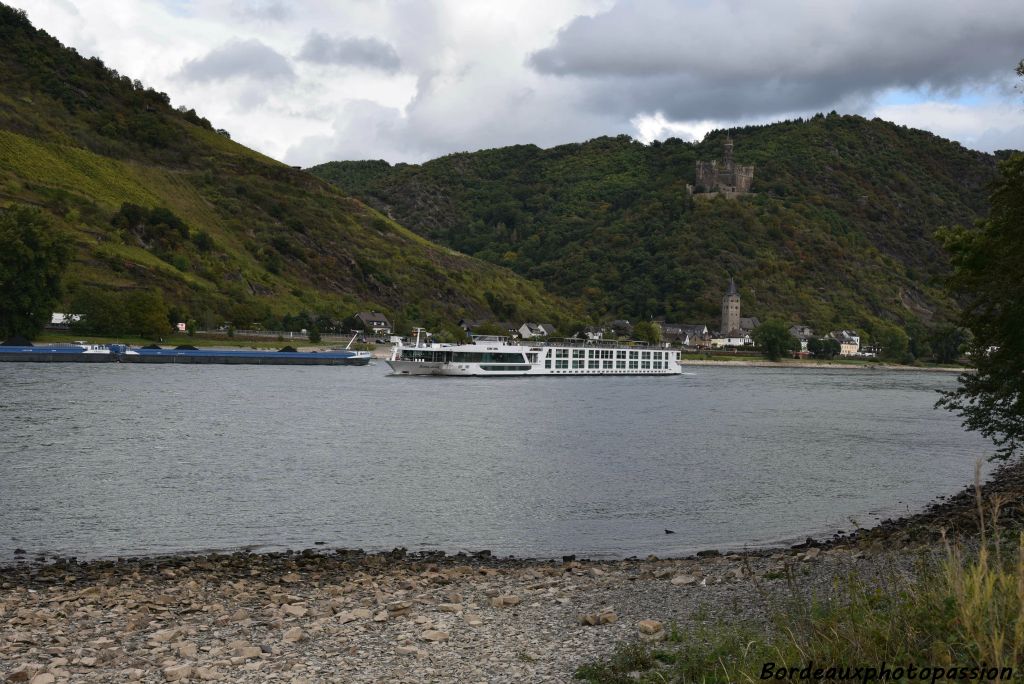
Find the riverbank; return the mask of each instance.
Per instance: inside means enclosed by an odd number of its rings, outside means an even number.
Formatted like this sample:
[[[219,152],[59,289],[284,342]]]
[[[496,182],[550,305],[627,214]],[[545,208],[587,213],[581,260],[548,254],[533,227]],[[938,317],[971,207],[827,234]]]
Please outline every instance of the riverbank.
[[[919,366],[860,361],[854,362],[803,360],[781,360],[776,362],[765,360],[719,360],[689,359],[683,358],[678,361],[681,366],[722,366],[776,368],[797,369],[819,369],[823,368],[841,370],[851,369],[858,370],[897,371],[923,371],[953,373],[960,373],[972,370],[966,367],[958,366]]]
[[[917,515],[844,536],[786,548],[725,555],[710,551],[687,558],[596,562],[571,558],[554,561],[491,558],[487,552],[469,555],[385,553],[370,554],[354,551],[179,556],[84,563],[27,561],[0,569],[0,671],[11,681],[138,681],[325,682],[330,681],[459,682],[568,681],[577,667],[609,654],[619,642],[663,638],[669,624],[692,625],[724,619],[766,620],[773,607],[794,590],[827,597],[838,579],[852,572],[872,582],[912,573],[920,558],[942,551],[942,534],[969,539],[978,531],[971,487]],[[1000,497],[1003,524],[1019,527],[1024,516],[1024,469],[1019,464],[999,470],[983,488],[983,498]]]

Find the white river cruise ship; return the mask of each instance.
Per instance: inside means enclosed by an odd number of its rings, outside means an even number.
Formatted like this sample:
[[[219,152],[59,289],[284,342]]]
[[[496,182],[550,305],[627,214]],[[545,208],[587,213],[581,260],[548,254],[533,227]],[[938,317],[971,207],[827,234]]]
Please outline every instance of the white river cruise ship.
[[[677,350],[639,346],[618,342],[571,340],[554,340],[537,343],[529,341],[511,342],[505,337],[475,336],[470,344],[415,344],[411,346],[395,345],[388,362],[395,375],[472,376],[571,375],[669,375],[682,373]]]

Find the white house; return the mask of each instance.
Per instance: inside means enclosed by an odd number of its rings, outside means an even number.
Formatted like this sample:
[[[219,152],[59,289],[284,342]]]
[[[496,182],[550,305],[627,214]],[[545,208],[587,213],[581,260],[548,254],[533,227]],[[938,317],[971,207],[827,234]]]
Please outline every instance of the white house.
[[[713,348],[753,346],[753,340],[748,333],[738,333],[738,331],[734,331],[726,335],[720,334],[710,339],[710,346]]]
[[[523,339],[530,339],[540,337],[548,337],[555,333],[555,326],[551,324],[541,323],[540,324],[527,322],[518,328],[518,334]]]
[[[55,312],[51,314],[51,321],[47,327],[57,329],[68,329],[72,324],[82,320],[82,314],[61,313]]]

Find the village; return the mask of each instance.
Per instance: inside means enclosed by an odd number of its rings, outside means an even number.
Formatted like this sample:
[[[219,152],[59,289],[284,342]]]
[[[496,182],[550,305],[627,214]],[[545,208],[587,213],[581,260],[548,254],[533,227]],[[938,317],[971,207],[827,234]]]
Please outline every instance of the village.
[[[749,352],[757,351],[753,333],[762,324],[757,316],[741,316],[741,298],[734,282],[732,278],[722,299],[721,319],[718,329],[709,328],[706,324],[672,323],[661,317],[637,323],[622,319],[609,320],[606,324],[586,327],[577,331],[563,331],[551,323],[500,321],[484,319],[462,319],[457,323],[467,335],[496,335],[519,340],[534,340],[566,338],[592,341],[623,341],[636,340],[656,346],[699,352],[704,351]],[[878,348],[861,344],[861,336],[854,330],[836,330],[820,335],[807,325],[793,323],[788,332],[800,345],[792,353],[793,358],[806,358],[825,355],[867,359],[878,357]],[[364,329],[361,341],[378,343],[408,341],[397,334],[388,318],[380,312],[358,312],[354,318]],[[424,332],[425,339],[436,338],[431,332]]]

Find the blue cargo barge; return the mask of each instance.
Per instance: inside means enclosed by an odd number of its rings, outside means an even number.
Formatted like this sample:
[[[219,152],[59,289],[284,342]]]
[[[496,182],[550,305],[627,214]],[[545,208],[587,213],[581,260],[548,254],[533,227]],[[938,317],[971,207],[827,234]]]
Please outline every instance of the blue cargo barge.
[[[15,362],[136,363],[235,364],[276,365],[367,365],[372,355],[367,351],[335,350],[312,352],[301,352],[288,348],[277,351],[207,349],[198,349],[193,347],[165,348],[156,347],[136,348],[126,345],[57,344],[53,345],[0,345],[0,361]]]

